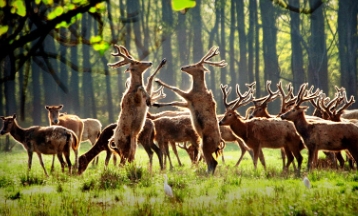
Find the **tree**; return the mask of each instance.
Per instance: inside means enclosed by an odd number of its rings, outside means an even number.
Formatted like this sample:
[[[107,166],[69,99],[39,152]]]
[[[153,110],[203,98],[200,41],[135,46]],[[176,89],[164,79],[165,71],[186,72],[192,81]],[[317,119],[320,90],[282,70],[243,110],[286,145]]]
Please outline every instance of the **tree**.
[[[300,14],[296,12],[290,11],[290,25],[291,45],[292,49],[291,60],[291,64],[293,79],[293,85],[294,89],[298,90],[300,85],[304,82],[304,78],[305,78],[304,74],[303,61],[303,56],[301,44],[301,40],[302,36],[300,34]],[[295,7],[299,8],[300,6],[300,1],[298,0],[289,0],[289,4]]]
[[[338,43],[339,50],[339,54],[341,74],[341,86],[345,87],[347,91],[347,95],[357,95],[357,53],[358,45],[357,26],[358,4],[356,1],[346,0],[339,0],[338,19],[338,35],[339,45]],[[352,106],[358,107],[356,103]]]
[[[310,23],[311,21],[310,29],[311,35],[309,41],[309,47],[308,54],[309,52],[308,58],[309,56],[308,72],[309,82],[316,87],[321,89],[328,94],[328,69],[326,41],[324,19],[323,13],[323,9],[324,5],[323,4],[313,12],[310,17]],[[315,7],[317,0],[309,0],[310,7]]]

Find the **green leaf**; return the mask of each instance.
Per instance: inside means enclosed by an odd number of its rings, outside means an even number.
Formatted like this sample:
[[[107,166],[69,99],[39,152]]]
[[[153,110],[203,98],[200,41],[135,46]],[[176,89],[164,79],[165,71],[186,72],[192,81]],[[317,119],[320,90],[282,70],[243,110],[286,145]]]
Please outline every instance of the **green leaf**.
[[[93,49],[97,51],[102,55],[106,52],[104,51],[107,51],[109,47],[110,47],[108,43],[104,41],[100,41],[102,42],[93,45]]]
[[[192,8],[196,6],[196,1],[194,0],[172,0],[172,7],[174,11],[180,11],[188,8]]]
[[[56,18],[56,13],[57,12],[54,11],[50,12],[47,16],[48,20],[52,20],[52,19]]]
[[[17,1],[12,2],[12,6],[13,8],[11,10],[12,13],[16,13],[21,16],[24,17],[26,14],[26,8],[24,4],[24,1],[19,0],[15,0]]]
[[[64,11],[62,6],[57,6],[59,7],[56,7],[54,11],[56,15],[57,16],[58,16],[62,15],[63,11]]]
[[[55,28],[61,28],[62,27],[67,28],[68,26],[67,22],[63,21],[62,22],[57,24]]]
[[[100,36],[93,36],[90,38],[90,42],[91,44],[94,43],[98,43],[102,41],[102,37]]]
[[[91,7],[89,10],[90,13],[95,13],[96,12],[96,8],[95,7]]]
[[[8,26],[7,25],[5,26],[0,26],[0,36],[4,34],[8,31]]]
[[[4,0],[0,0],[0,8],[2,8],[6,6],[6,1]]]

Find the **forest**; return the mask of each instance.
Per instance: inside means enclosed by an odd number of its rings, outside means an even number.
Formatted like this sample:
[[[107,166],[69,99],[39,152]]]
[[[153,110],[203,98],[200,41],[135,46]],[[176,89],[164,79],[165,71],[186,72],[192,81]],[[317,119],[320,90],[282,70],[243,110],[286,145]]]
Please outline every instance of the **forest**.
[[[235,87],[237,83],[243,88],[246,83],[256,82],[256,98],[266,94],[265,84],[268,79],[272,81],[274,91],[278,82],[282,80],[283,86],[291,82],[296,93],[302,83],[307,82],[332,97],[335,91],[335,86],[345,87],[348,95],[357,95],[358,0],[202,0],[188,1],[189,8],[175,8],[176,0],[110,0],[106,1],[94,0],[89,1],[45,0],[26,1],[20,0],[0,0],[0,50],[0,115],[4,116],[16,113],[23,126],[38,125],[48,125],[46,105],[64,104],[63,111],[85,118],[97,118],[105,125],[116,121],[120,108],[121,99],[128,76],[124,68],[112,69],[106,65],[119,60],[111,55],[115,44],[125,46],[136,59],[150,61],[154,64],[145,74],[145,78],[157,67],[163,58],[167,58],[167,63],[157,76],[165,82],[183,89],[190,87],[191,78],[180,70],[181,66],[197,62],[213,46],[218,46],[220,51],[220,59],[224,59],[229,64],[223,68],[210,67],[206,79],[207,87],[213,92],[217,106],[217,114],[225,111],[219,84]],[[161,101],[173,101],[176,96],[172,92],[165,90],[166,98]],[[279,99],[269,108],[274,112],[279,109]],[[159,112],[159,108],[149,108],[153,112]]]

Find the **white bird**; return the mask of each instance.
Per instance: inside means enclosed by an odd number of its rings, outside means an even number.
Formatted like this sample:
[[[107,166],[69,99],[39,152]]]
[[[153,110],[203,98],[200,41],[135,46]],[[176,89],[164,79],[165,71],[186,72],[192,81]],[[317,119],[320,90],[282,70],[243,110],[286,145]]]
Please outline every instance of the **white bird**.
[[[164,190],[167,196],[172,197],[173,197],[173,193],[172,188],[168,185],[167,180],[167,176],[168,175],[164,174]]]
[[[311,187],[311,185],[309,180],[306,175],[303,180],[303,182],[306,187],[306,188],[310,189]]]

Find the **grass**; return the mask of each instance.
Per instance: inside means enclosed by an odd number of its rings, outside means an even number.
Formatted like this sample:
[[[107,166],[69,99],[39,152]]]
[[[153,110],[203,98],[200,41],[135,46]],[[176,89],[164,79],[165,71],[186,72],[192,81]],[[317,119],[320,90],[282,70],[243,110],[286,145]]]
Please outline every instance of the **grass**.
[[[282,173],[282,163],[279,150],[270,150],[264,149],[267,167],[266,171],[259,165],[256,172],[253,168],[252,160],[247,153],[239,167],[234,167],[240,153],[236,145],[230,143],[225,150],[225,165],[218,158],[219,164],[214,176],[206,174],[206,165],[202,162],[196,166],[191,165],[189,158],[183,150],[179,149],[180,157],[184,165],[180,168],[174,158],[174,170],[160,171],[156,155],[154,158],[152,171],[148,171],[148,157],[142,148],[138,148],[135,162],[124,167],[116,167],[110,162],[108,169],[104,170],[104,163],[105,153],[100,154],[100,164],[96,167],[91,166],[80,176],[74,175],[70,176],[66,173],[61,173],[60,164],[56,161],[55,172],[46,178],[37,158],[34,154],[32,171],[27,176],[27,153],[17,145],[12,152],[0,152],[0,215],[154,215],[333,215],[358,215],[358,172],[346,169],[342,170],[322,169],[311,171],[308,175],[312,185],[311,189],[306,189],[302,182],[302,177],[297,177],[292,169],[287,173]],[[173,188],[174,198],[165,197],[163,188],[163,173],[168,174],[168,183]],[[43,156],[45,165],[49,172],[52,156]],[[91,148],[89,144],[83,143],[81,147],[82,153]],[[307,151],[303,150],[304,161],[303,171],[306,167]],[[71,156],[73,161],[73,152]]]

